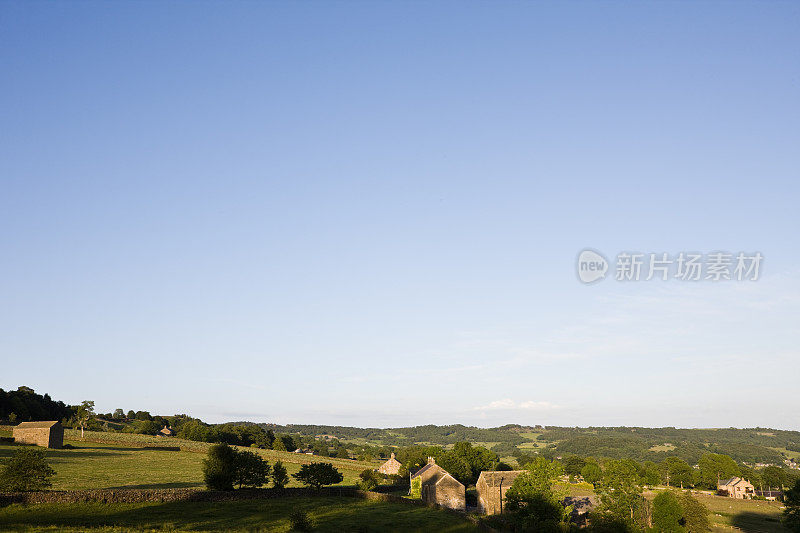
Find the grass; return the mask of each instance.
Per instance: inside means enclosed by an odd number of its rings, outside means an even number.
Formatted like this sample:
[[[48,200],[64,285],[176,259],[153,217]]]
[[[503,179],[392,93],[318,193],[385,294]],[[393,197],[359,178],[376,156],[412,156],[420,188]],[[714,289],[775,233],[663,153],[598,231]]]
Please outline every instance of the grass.
[[[785,533],[788,531],[780,524],[782,511],[780,503],[771,501],[741,500],[718,496],[702,494],[693,495],[710,510],[712,523],[716,531],[731,531],[734,527],[746,532],[771,533]]]
[[[315,531],[340,533],[344,531],[435,531],[449,533],[472,532],[478,530],[474,525],[456,514],[420,506],[337,497],[317,497],[225,502],[221,503],[189,502],[137,504],[43,504],[34,506],[12,505],[0,509],[0,530],[23,532],[56,531],[125,531],[237,531],[284,532],[289,530],[288,516],[293,511],[302,510],[307,512],[315,524]]]
[[[71,490],[113,488],[203,488],[203,482],[201,466],[205,451],[211,445],[178,439],[167,439],[142,435],[86,432],[86,440],[66,440],[75,449],[46,450],[47,457],[56,474],[53,479],[53,490]],[[373,467],[379,463],[372,463],[304,455],[270,450],[250,449],[260,454],[273,465],[276,460],[282,460],[290,475],[289,486],[301,486],[291,475],[299,471],[301,464],[318,461],[331,462],[344,476],[343,485],[354,485],[358,480],[358,475],[364,468]],[[141,447],[154,444],[180,446],[182,451],[146,450]],[[0,445],[0,459],[10,456],[17,447],[8,445]],[[107,442],[92,442],[100,439],[110,440],[109,436],[118,436],[126,442],[119,444]],[[68,431],[67,435],[72,438],[80,433]],[[183,451],[185,447],[196,451]]]

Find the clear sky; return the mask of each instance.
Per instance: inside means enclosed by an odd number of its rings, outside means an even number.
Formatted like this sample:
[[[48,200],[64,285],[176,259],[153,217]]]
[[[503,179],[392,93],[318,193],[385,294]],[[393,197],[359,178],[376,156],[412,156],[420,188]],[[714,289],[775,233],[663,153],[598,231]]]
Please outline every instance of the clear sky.
[[[103,413],[120,407],[162,414],[187,413],[214,422],[235,420],[387,426],[429,423],[776,427],[800,430],[800,208],[800,3],[789,2],[2,2],[0,16],[0,388],[27,385],[70,403],[92,398]],[[583,285],[576,277],[576,254],[588,246],[613,259],[618,252],[759,251],[765,258],[756,282],[614,281]]]

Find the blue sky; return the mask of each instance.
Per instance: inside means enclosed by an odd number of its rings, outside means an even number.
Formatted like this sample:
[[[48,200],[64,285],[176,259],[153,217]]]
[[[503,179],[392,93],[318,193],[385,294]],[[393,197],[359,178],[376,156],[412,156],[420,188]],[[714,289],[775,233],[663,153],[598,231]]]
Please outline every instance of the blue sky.
[[[764,426],[798,429],[799,340],[800,116],[800,4],[788,2],[566,2],[286,2],[2,2],[0,20],[0,388],[28,385],[71,403],[94,398],[100,411],[142,409],[164,414],[185,412],[210,421],[242,420],[382,426],[434,423],[687,426],[691,427]],[[603,281],[586,287],[576,279],[575,256],[586,246],[605,252],[760,251],[765,259],[757,282]]]

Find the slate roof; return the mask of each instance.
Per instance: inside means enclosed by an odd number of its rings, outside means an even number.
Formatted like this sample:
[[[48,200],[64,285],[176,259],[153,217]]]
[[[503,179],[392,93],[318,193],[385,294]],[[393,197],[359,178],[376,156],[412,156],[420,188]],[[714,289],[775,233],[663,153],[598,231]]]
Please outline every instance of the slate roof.
[[[60,423],[57,421],[34,421],[32,422],[22,422],[15,427],[22,428],[50,428]]]
[[[483,478],[488,487],[499,487],[502,481],[502,486],[509,487],[519,475],[526,471],[522,470],[516,470],[514,471],[482,471],[479,477],[478,481]]]

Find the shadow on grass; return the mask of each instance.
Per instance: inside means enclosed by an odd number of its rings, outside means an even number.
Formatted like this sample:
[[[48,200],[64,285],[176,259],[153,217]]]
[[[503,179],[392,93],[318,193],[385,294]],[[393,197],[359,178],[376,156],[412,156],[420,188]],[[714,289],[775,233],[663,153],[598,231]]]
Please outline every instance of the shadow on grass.
[[[161,489],[184,488],[201,488],[205,486],[202,482],[169,482],[165,483],[141,484],[128,485],[109,487],[107,487],[103,490],[132,489]]]
[[[56,450],[48,449],[45,456],[49,459],[77,458],[90,457],[98,457],[120,455],[122,451],[128,451],[128,449],[119,448],[119,449],[99,448],[96,450],[89,451],[67,450]],[[0,450],[0,459],[8,458],[13,455],[17,448],[4,448]]]
[[[788,530],[784,528],[781,522],[780,516],[770,515],[762,513],[748,512],[735,513],[731,518],[731,525],[747,533],[786,533]]]
[[[426,507],[361,500],[356,498],[319,496],[225,502],[178,502],[158,504],[44,504],[32,506],[11,506],[0,510],[0,530],[24,530],[33,526],[57,528],[88,528],[104,526],[125,527],[140,529],[160,529],[234,531],[286,531],[288,527],[288,515],[295,510],[306,511],[315,523],[315,531],[324,532],[434,531],[446,533],[476,532],[476,527],[460,516]]]

